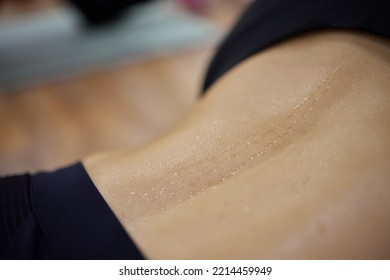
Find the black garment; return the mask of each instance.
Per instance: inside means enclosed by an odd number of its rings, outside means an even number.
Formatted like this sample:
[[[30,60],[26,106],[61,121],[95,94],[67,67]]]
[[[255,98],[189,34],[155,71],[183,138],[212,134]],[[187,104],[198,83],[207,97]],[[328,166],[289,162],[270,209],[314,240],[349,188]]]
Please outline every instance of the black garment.
[[[207,90],[218,78],[240,62],[252,55],[283,40],[308,31],[337,28],[363,31],[390,38],[390,0],[384,0],[271,0],[258,0],[253,2],[240,18],[235,26],[222,43],[210,65],[203,87],[203,92]]]
[[[0,183],[0,255],[5,249],[14,237],[19,227],[27,217],[31,211],[31,202],[29,190],[30,180],[30,175],[24,175],[20,176],[14,176],[1,179]]]
[[[29,176],[0,179],[0,190],[1,202],[10,199],[12,203],[5,202],[1,209],[0,232],[8,232],[0,240],[0,250],[7,247],[6,251],[0,251],[1,258],[44,259],[141,259],[141,255],[96,189],[81,163],[53,173],[40,174],[30,178]],[[306,31],[327,28],[346,28],[368,32],[390,38],[390,0],[294,0],[258,0],[253,3],[243,15],[221,46],[210,66],[204,87],[206,89],[227,71],[249,56],[282,40]],[[30,189],[31,199],[25,199]],[[16,189],[11,192],[10,185]],[[13,213],[19,211],[18,215]]]
[[[108,1],[100,0],[70,0],[82,13],[85,17],[88,22],[93,25],[97,25],[107,23],[111,23],[116,20],[131,6],[144,2],[151,1],[149,0],[112,0]]]
[[[9,197],[15,201],[12,206],[8,205],[6,209],[2,209],[5,219],[0,230],[9,232],[3,240],[7,243],[0,244],[0,256],[4,259],[143,259],[141,255],[95,187],[82,165],[79,163],[70,167],[51,173],[42,173],[29,177],[28,175],[1,179],[0,186],[1,202]],[[14,219],[10,222],[6,215],[11,216],[12,211],[19,212],[23,212],[22,218]],[[14,190],[10,190],[11,184]],[[29,195],[30,199],[24,199]],[[5,193],[9,194],[4,197]]]

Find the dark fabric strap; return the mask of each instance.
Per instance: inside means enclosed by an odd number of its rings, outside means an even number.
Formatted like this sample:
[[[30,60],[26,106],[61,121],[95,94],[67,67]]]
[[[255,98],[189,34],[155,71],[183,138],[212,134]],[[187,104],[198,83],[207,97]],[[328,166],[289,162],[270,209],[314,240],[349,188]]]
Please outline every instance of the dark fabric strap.
[[[215,81],[234,66],[250,56],[276,43],[304,32],[321,29],[337,28],[359,30],[390,38],[390,0],[384,0],[291,0],[258,0],[253,2],[240,18],[230,33],[222,43],[209,67],[203,88],[204,93]]]

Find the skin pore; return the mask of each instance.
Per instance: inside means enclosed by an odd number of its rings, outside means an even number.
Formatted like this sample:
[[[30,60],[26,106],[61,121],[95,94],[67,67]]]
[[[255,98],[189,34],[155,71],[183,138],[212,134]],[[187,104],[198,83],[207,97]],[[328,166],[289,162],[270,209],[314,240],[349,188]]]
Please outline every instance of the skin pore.
[[[390,91],[390,43],[384,39],[361,33],[340,30],[316,32],[290,39],[251,57],[235,67],[216,82],[187,118],[166,135],[136,150],[108,152],[91,156],[82,161],[92,180],[123,226],[148,259],[289,259],[293,258],[306,259],[365,259],[390,257],[390,202]]]

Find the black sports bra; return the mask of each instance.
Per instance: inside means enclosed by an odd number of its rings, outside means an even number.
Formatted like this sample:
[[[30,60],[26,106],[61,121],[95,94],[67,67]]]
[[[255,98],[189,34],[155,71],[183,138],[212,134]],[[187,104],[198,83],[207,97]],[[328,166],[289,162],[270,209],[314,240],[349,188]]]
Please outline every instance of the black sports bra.
[[[209,67],[203,87],[203,93],[222,75],[244,59],[278,42],[307,31],[322,29],[337,28],[359,30],[390,38],[390,0],[384,0],[268,0],[258,0],[253,2],[243,14],[219,48]]]

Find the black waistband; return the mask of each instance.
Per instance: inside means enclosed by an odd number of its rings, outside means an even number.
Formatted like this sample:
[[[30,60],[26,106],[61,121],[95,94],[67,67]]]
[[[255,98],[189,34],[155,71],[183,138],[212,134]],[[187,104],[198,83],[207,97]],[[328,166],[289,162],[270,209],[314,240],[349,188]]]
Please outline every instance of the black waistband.
[[[126,233],[92,182],[81,163],[66,168],[52,173],[43,173],[33,176],[31,182],[31,194],[33,211],[36,216],[54,259],[143,259],[142,255]]]

